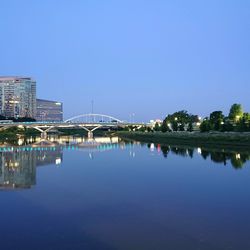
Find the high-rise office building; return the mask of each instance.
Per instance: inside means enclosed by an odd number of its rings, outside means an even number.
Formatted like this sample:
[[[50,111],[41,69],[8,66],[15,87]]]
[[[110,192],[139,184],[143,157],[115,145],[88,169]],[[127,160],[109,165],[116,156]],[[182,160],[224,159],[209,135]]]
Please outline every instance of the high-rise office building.
[[[63,105],[61,102],[46,100],[41,99],[37,99],[37,111],[36,120],[39,121],[62,121],[63,119]]]
[[[23,117],[28,117],[35,118],[36,114],[36,81],[29,77],[0,77],[0,114],[7,117],[16,117],[14,118]]]

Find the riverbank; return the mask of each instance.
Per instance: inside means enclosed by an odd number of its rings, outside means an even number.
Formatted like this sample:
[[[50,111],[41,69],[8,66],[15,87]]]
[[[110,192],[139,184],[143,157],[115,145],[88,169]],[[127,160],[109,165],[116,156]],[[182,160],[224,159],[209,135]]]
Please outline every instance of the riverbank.
[[[17,127],[13,127],[8,129],[0,131],[0,140],[14,139],[19,137],[20,136],[36,136],[41,134],[40,132],[35,129],[29,129],[23,130],[25,129],[20,129]]]
[[[194,146],[198,147],[202,146],[213,147],[250,147],[250,133],[229,132],[227,133],[215,132],[211,133],[189,132],[168,132],[164,133],[160,132],[130,132],[120,131],[116,133],[116,134],[123,139],[127,139],[132,140],[144,142],[169,144],[186,145]]]

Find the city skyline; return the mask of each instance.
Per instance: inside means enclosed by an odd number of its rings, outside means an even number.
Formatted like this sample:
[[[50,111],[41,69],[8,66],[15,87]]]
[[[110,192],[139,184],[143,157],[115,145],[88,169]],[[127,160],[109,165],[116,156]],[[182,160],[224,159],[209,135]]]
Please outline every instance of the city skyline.
[[[214,110],[222,110],[227,114],[232,103],[241,103],[247,112],[250,112],[249,99],[249,46],[250,36],[248,31],[250,3],[246,1],[237,2],[223,1],[211,1],[204,3],[193,1],[186,3],[182,1],[178,3],[159,1],[130,1],[122,2],[106,1],[102,3],[98,1],[86,2],[76,1],[72,4],[66,1],[44,1],[38,4],[28,0],[23,2],[13,0],[2,2],[1,29],[7,39],[2,39],[0,69],[0,75],[26,75],[34,77],[37,82],[37,98],[57,100],[64,103],[64,117],[68,118],[75,115],[91,112],[93,99],[94,101],[94,112],[105,113],[128,121],[133,113],[136,121],[146,121],[150,119],[163,118],[169,113],[184,109],[204,117]]]

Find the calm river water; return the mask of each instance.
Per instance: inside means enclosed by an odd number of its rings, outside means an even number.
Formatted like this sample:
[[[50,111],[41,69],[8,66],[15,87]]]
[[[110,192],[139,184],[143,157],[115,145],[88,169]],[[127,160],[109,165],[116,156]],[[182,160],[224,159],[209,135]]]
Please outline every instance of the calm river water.
[[[132,143],[125,143],[117,138],[98,138],[94,141],[87,141],[82,138],[60,137],[47,140],[31,139],[20,139],[13,144],[0,144],[0,184],[1,188],[0,229],[1,249],[46,249],[127,250],[177,250],[189,250],[250,249],[250,156],[245,152],[234,150],[230,151],[220,150],[210,152],[201,148],[195,149],[165,145]]]

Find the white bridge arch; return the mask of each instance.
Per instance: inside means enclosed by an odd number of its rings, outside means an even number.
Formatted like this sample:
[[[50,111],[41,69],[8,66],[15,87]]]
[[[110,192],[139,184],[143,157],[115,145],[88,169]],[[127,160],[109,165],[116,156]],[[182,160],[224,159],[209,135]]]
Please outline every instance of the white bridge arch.
[[[124,122],[112,116],[107,115],[103,114],[95,114],[91,113],[89,114],[83,114],[75,116],[64,121],[64,123],[69,124],[75,124],[79,127],[87,131],[88,133],[88,137],[91,138],[93,137],[93,132],[97,129],[101,128],[102,127],[110,127],[117,126],[117,124],[120,124]]]
[[[124,122],[119,119],[115,118],[115,117],[103,114],[95,114],[92,113],[88,114],[83,114],[72,117],[64,121],[66,123],[77,123],[81,122],[92,123],[122,123]]]
[[[41,134],[41,138],[46,138],[48,133],[53,130],[55,131],[59,129],[63,129],[67,128],[72,129],[82,128],[88,132],[88,137],[91,138],[93,137],[93,132],[100,128],[106,129],[117,128],[123,128],[127,126],[131,126],[139,128],[147,124],[141,123],[130,123],[121,120],[112,116],[103,114],[95,114],[91,113],[89,114],[83,114],[72,117],[62,122],[42,122],[44,121],[38,122],[18,122],[8,121],[0,122],[0,131],[13,127],[19,126],[25,128],[32,128],[38,130]]]

